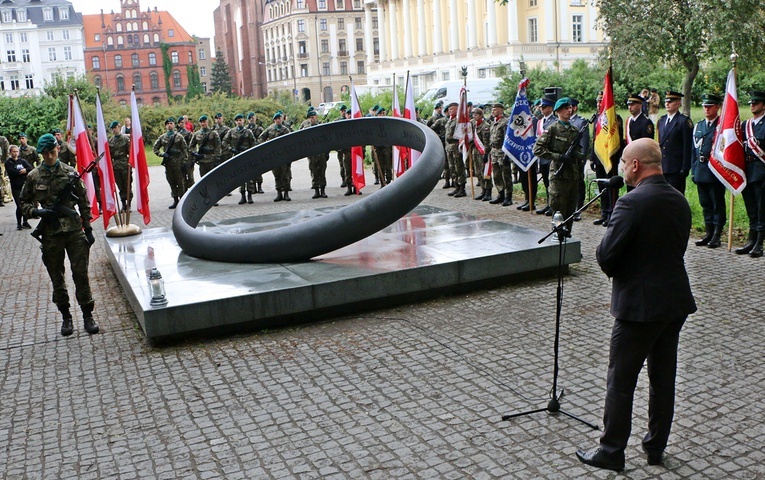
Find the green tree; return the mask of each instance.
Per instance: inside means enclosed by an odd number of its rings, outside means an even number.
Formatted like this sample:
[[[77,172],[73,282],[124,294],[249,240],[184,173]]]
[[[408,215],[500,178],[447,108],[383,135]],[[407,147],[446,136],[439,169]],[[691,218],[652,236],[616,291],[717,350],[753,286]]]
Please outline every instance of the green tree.
[[[212,74],[211,87],[213,93],[221,92],[227,95],[232,95],[232,80],[222,50],[218,49],[216,51],[216,58],[212,68]]]
[[[56,99],[64,99],[71,93],[77,90],[80,100],[84,103],[95,103],[97,88],[85,75],[71,77],[67,77],[59,73],[52,75],[51,81],[44,81],[43,91],[46,95]],[[104,92],[100,92],[102,101],[108,101],[108,95]]]
[[[204,90],[201,83],[200,78],[198,66],[194,64],[190,65],[187,65],[187,72],[189,85],[185,96],[186,100],[190,100],[204,94]]]

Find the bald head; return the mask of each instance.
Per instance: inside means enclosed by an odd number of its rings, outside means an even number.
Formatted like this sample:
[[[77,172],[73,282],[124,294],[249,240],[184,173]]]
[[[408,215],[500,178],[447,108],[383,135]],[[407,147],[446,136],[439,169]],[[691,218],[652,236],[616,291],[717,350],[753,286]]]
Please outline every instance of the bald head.
[[[635,186],[646,177],[662,173],[662,156],[661,149],[658,143],[652,139],[646,138],[642,138],[631,142],[625,149],[622,155],[621,165],[626,183],[631,186]]]

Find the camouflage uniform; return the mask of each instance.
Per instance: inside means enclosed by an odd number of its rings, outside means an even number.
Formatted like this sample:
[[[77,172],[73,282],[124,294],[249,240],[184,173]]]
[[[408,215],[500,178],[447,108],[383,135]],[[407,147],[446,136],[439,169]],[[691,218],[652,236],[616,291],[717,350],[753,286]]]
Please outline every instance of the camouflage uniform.
[[[498,119],[494,118],[490,128],[490,141],[491,149],[490,156],[492,164],[492,170],[493,182],[497,189],[499,195],[498,199],[502,197],[502,203],[509,205],[512,203],[512,165],[502,149],[508,122],[510,117],[504,114]]]
[[[165,167],[166,178],[170,186],[172,197],[177,200],[184,194],[187,189],[185,182],[186,177],[182,170],[182,166],[187,160],[187,150],[186,143],[181,133],[169,132],[160,136],[153,145],[153,151],[155,155],[161,156],[160,149],[164,153],[170,154],[170,158],[164,158],[162,163]]]
[[[536,141],[533,151],[534,155],[540,158],[544,158],[550,160],[550,179],[549,188],[550,206],[553,212],[560,211],[564,219],[568,218],[576,211],[579,183],[582,177],[582,166],[583,158],[580,146],[576,146],[572,152],[573,162],[564,165],[560,158],[568,149],[578,133],[577,128],[570,123],[564,123],[558,120],[549,127]],[[573,222],[569,222],[568,229],[570,234]]]
[[[221,151],[218,160],[218,165],[223,163],[232,157],[230,150],[224,148],[222,142],[228,132],[229,132],[230,128],[224,124],[220,125],[216,123],[213,127],[213,130],[217,133],[219,138],[221,142]]]
[[[378,170],[378,175],[382,173],[385,185],[389,184],[393,179],[393,174],[392,167],[393,169],[392,146],[386,145],[384,146],[373,146],[374,152],[379,163],[379,170],[375,164],[375,169]]]
[[[222,142],[222,152],[226,152],[230,156],[234,156],[253,147],[256,142],[255,138],[250,129],[238,126],[233,128],[229,129]],[[245,186],[240,187],[240,191],[242,198],[239,204],[252,203],[252,193],[256,193],[252,180],[245,184],[250,187],[247,191],[249,197],[245,198]],[[262,176],[259,176],[262,180]]]
[[[214,130],[207,128],[203,128],[193,133],[189,149],[191,157],[194,158],[196,163],[199,163],[200,176],[204,176],[218,165],[219,158],[221,151],[221,145],[220,138]],[[198,151],[193,151],[196,147]]]
[[[51,279],[53,290],[53,301],[62,313],[69,314],[69,296],[66,288],[64,254],[68,256],[75,286],[75,293],[78,304],[82,306],[89,305],[92,313],[93,299],[88,276],[88,268],[90,247],[82,228],[90,228],[91,215],[90,206],[83,182],[78,180],[74,191],[78,199],[67,198],[59,206],[74,210],[76,205],[79,210],[79,215],[61,217],[54,221],[44,220],[42,228],[42,259]],[[20,196],[23,214],[27,218],[35,218],[38,204],[44,208],[55,203],[60,192],[67,184],[75,169],[59,161],[54,167],[42,165],[32,170],[28,175]]]
[[[130,167],[128,163],[129,158],[130,138],[124,134],[116,134],[109,139],[108,143],[116,185],[119,191],[119,195],[125,210],[129,207],[132,196],[130,193],[129,183]]]
[[[448,118],[442,114],[434,120],[435,114],[430,120],[428,125],[438,136],[441,141],[443,147],[445,148],[445,129]],[[448,188],[451,185],[452,175],[448,160],[444,164],[443,177],[447,180],[444,188]]]
[[[183,163],[181,169],[184,176],[184,193],[195,184],[195,165],[193,157],[187,152],[183,160]],[[177,132],[183,137],[185,147],[189,145],[192,139],[192,133],[186,129],[181,125]]]
[[[445,131],[446,151],[449,167],[456,189],[454,193],[456,195],[459,190],[463,189],[466,182],[465,165],[459,150],[458,139],[454,138],[454,134],[457,124],[456,116],[447,121],[445,125]]]
[[[326,181],[326,173],[327,163],[329,156],[329,152],[325,152],[320,154],[308,156],[309,165],[312,181],[312,187],[316,192],[313,198],[326,198],[325,190],[327,182]],[[311,123],[310,116],[309,119],[304,120],[299,127],[300,130],[312,127],[319,126],[318,121],[315,125]]]
[[[492,181],[490,177],[484,179],[483,170],[485,165],[484,160],[485,155],[480,153],[475,146],[475,142],[471,146],[470,155],[472,162],[474,175],[478,178],[480,186],[486,195],[487,191],[490,197],[492,188]],[[485,149],[487,159],[491,147],[490,143],[491,137],[491,128],[488,122],[484,118],[480,125],[477,125],[477,122],[474,118],[471,122],[474,131],[474,135],[479,138]]]
[[[70,148],[67,142],[63,141],[59,143],[60,150],[59,153],[59,160],[64,163],[70,166],[75,167],[77,166],[76,161],[76,156],[74,152]]]
[[[240,187],[240,193],[244,193],[246,191],[249,193],[264,193],[262,189],[263,178],[262,175],[258,175],[253,179]],[[250,122],[244,127],[252,132],[255,141],[254,146],[261,142],[259,140],[261,134],[264,132],[264,128],[255,122]],[[245,151],[246,149],[240,150]]]
[[[341,188],[347,187],[349,185],[348,180],[350,177],[350,168],[347,166],[350,165],[350,148],[345,150],[340,150],[336,151],[339,165],[340,169],[341,183]],[[333,121],[341,121],[346,119],[342,114],[339,118],[338,118]]]
[[[20,151],[19,156],[30,164],[34,167],[38,166],[41,163],[39,155],[35,147],[31,145],[19,145]]]
[[[10,202],[12,199],[10,184],[7,178],[4,163],[10,157],[9,152],[10,144],[5,136],[0,135],[0,155],[3,155],[0,159],[0,206],[4,205],[5,202]]]
[[[291,190],[290,185],[292,176],[291,175],[291,163],[282,165],[272,170],[275,180],[276,189],[280,194]],[[291,132],[291,128],[274,123],[263,131],[258,138],[258,143],[264,143],[268,141]]]

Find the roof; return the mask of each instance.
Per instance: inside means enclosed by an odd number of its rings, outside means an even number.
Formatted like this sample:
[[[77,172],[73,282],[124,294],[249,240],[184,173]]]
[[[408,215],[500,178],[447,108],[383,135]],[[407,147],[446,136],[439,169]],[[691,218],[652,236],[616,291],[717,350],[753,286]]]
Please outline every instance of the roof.
[[[183,43],[196,43],[194,39],[177,21],[168,11],[152,11],[148,12],[142,11],[139,18],[123,19],[120,13],[82,15],[85,38],[85,48],[102,48],[106,43],[106,31],[108,27],[113,27],[116,23],[116,17],[127,22],[138,22],[139,30],[129,32],[125,29],[121,32],[112,31],[114,35],[154,33],[153,29],[161,26],[161,41],[168,44]],[[152,31],[144,32],[141,25],[143,21],[147,21]],[[95,33],[100,33],[99,40],[95,40]],[[173,32],[173,36],[168,35],[171,29]]]

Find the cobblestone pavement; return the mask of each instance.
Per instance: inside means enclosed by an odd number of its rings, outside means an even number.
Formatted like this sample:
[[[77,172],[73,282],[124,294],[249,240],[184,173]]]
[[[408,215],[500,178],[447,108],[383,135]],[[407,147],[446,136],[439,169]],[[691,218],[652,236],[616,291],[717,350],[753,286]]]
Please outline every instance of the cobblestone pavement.
[[[551,385],[556,284],[553,278],[511,285],[487,285],[484,291],[343,317],[290,329],[156,346],[145,339],[109,265],[101,241],[92,248],[91,275],[101,333],[91,337],[82,331],[80,311],[75,313],[75,335],[60,337],[58,313],[50,300],[51,288],[34,241],[26,231],[16,232],[12,205],[0,208],[2,256],[0,342],[0,477],[9,479],[280,478],[436,478],[453,479],[524,478],[765,478],[765,426],[758,405],[763,405],[763,296],[765,260],[690,245],[686,258],[699,311],[688,320],[681,336],[676,418],[665,467],[647,466],[639,442],[646,426],[648,392],[644,372],[636,396],[634,430],[622,475],[581,466],[573,454],[578,447],[595,447],[598,433],[565,416],[540,413],[502,422],[502,414],[546,406]],[[575,236],[582,240],[583,259],[565,279],[561,334],[559,386],[565,389],[561,408],[592,422],[601,423],[611,318],[608,312],[610,285],[594,261],[594,250],[605,229],[592,225],[593,214],[575,224]],[[306,160],[293,163],[293,202],[273,203],[273,176],[266,174],[265,195],[257,195],[253,205],[237,206],[238,194],[226,198],[207,215],[216,219],[348,203],[357,199],[343,196],[334,155],[329,166],[329,200],[312,200]],[[423,203],[540,229],[549,230],[549,219],[475,200],[449,198],[439,185]],[[161,168],[151,168],[152,227],[170,225],[169,192]]]

